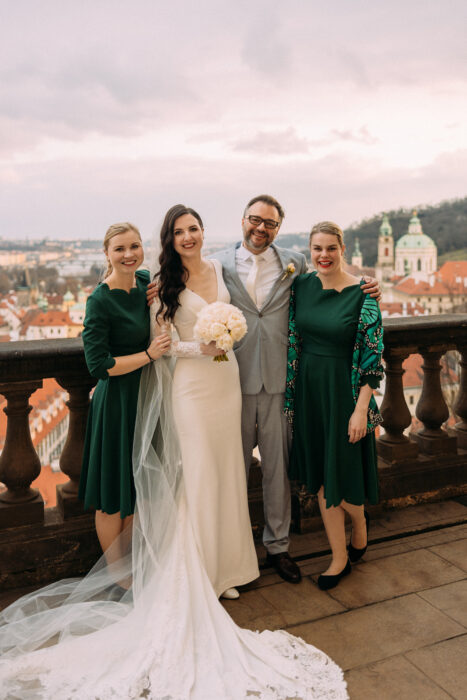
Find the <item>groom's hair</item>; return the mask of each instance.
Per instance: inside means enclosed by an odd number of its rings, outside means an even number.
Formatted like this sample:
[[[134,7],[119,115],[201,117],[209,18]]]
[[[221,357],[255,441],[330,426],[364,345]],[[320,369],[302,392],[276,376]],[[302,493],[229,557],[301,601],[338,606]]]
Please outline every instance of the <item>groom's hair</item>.
[[[284,219],[285,215],[284,209],[276,199],[269,195],[263,194],[255,197],[250,200],[246,206],[244,212],[244,218],[248,210],[252,205],[258,202],[262,202],[269,205],[273,206],[277,209],[280,219],[280,223]]]

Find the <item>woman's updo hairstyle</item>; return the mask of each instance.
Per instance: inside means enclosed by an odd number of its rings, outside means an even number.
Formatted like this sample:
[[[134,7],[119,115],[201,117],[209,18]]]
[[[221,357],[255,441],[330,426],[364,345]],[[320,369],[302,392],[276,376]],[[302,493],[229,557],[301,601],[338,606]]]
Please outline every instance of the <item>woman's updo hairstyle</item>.
[[[176,220],[183,215],[190,214],[198,221],[200,228],[204,228],[200,215],[193,209],[181,204],[177,204],[170,208],[166,214],[160,231],[161,251],[159,258],[160,269],[154,279],[158,281],[160,305],[157,314],[157,318],[162,313],[163,321],[172,321],[180,305],[179,296],[185,288],[188,277],[188,272],[182,263],[181,257],[174,248],[174,229]]]
[[[103,245],[104,251],[107,253],[109,245],[111,239],[117,235],[131,231],[137,234],[141,241],[141,234],[136,226],[129,222],[122,222],[120,223],[116,223],[110,226],[107,231],[104,238]],[[110,275],[113,270],[113,267],[108,259],[107,269],[104,275],[103,279],[106,279]]]
[[[344,245],[344,235],[342,229],[335,223],[331,221],[324,221],[316,224],[313,227],[310,234],[309,243],[311,245],[313,235],[319,233],[324,233],[334,235],[337,237],[340,248],[343,249]]]

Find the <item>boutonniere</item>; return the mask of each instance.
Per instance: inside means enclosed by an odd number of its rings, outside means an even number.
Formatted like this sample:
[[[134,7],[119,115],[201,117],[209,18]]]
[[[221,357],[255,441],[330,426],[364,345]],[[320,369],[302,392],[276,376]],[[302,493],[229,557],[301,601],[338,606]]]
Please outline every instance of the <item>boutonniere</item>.
[[[295,270],[295,266],[293,263],[289,263],[286,268],[281,278],[281,282],[282,281],[294,274]]]

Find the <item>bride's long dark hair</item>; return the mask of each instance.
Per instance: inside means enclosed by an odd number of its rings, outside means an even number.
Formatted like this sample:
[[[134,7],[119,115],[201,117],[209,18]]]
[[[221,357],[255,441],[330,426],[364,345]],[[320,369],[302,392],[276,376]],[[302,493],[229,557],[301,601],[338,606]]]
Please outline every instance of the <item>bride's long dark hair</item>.
[[[159,258],[160,269],[153,279],[158,282],[160,306],[157,312],[157,318],[162,314],[163,321],[172,321],[179,306],[179,296],[185,288],[188,277],[188,272],[182,263],[181,258],[174,248],[174,229],[175,221],[181,216],[190,214],[196,218],[201,228],[204,228],[200,215],[194,209],[178,204],[170,208],[166,214],[160,231],[161,251]]]

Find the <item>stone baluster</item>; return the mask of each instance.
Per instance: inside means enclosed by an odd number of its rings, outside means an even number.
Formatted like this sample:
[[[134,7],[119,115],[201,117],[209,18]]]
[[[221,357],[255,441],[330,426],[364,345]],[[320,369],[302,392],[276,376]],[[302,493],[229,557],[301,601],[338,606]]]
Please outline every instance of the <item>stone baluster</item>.
[[[377,441],[377,452],[386,462],[392,462],[413,459],[417,457],[418,451],[417,445],[404,435],[404,430],[411,425],[411,415],[404,397],[402,377],[405,371],[402,366],[403,361],[408,357],[412,350],[408,348],[396,348],[390,347],[384,351],[386,383],[385,393],[381,407],[381,411],[385,433]]]
[[[460,374],[459,389],[454,408],[455,413],[461,420],[455,425],[454,429],[457,437],[458,445],[460,447],[467,450],[467,345],[459,348],[461,355],[460,366],[461,370]]]
[[[441,364],[440,359],[446,348],[438,347],[420,348],[423,359],[422,367],[424,372],[422,392],[416,408],[416,416],[422,422],[424,427],[417,432],[413,437],[422,452],[434,455],[444,453],[456,453],[457,445],[457,439],[449,435],[441,426],[449,417],[449,411],[443,395],[440,379]]]
[[[0,529],[15,527],[44,521],[44,502],[37,489],[31,489],[31,484],[40,474],[41,466],[39,458],[34,448],[31,437],[28,417],[32,407],[29,403],[29,397],[33,392],[42,387],[42,380],[5,383],[0,383],[0,393],[7,399],[7,406],[3,409],[7,417],[7,427],[4,447],[0,459],[0,481],[6,486],[6,490],[0,492]]]
[[[83,514],[83,505],[78,496],[79,481],[80,477],[84,442],[89,404],[89,392],[96,382],[90,378],[85,379],[81,377],[71,378],[59,377],[55,379],[69,394],[69,399],[66,403],[69,409],[69,422],[67,438],[59,460],[60,470],[69,477],[69,481],[57,486],[57,506],[64,519]]]

